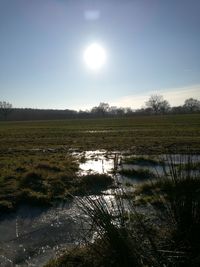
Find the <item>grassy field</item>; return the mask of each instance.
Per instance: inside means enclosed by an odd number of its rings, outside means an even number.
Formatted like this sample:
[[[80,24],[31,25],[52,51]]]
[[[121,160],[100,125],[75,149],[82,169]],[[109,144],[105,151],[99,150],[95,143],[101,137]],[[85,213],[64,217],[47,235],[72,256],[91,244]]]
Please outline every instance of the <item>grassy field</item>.
[[[77,120],[79,119],[60,121],[40,121],[18,122],[0,122],[0,150],[3,154],[10,149],[14,150],[37,149],[55,148],[60,149],[67,149],[93,150],[97,149],[118,150],[122,150],[131,149],[133,153],[142,154],[148,154],[152,153],[159,154],[168,151],[175,153],[195,152],[200,153],[200,114],[193,115],[179,115],[157,116],[138,116],[130,118],[123,118],[87,119]]]
[[[46,204],[57,198],[66,196],[68,193],[83,192],[88,185],[77,179],[78,164],[77,159],[74,158],[67,152],[76,149],[81,151],[103,149],[114,151],[130,150],[130,154],[146,154],[177,153],[200,153],[200,113],[199,115],[155,116],[143,117],[139,116],[130,118],[119,118],[91,119],[56,121],[0,122],[0,165],[1,169],[0,176],[0,210],[7,209],[12,209],[18,203],[29,200],[32,202],[37,202]],[[102,184],[110,184],[109,178],[102,177]],[[101,177],[95,177],[101,186]]]

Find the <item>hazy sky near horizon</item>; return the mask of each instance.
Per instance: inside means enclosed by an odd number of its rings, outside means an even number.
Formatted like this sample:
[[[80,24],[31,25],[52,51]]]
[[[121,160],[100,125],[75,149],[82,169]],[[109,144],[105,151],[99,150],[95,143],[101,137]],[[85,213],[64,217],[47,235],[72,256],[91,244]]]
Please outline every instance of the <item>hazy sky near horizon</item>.
[[[135,108],[141,107],[150,95],[154,93],[162,94],[173,105],[183,104],[184,99],[189,97],[200,98],[200,0],[81,0],[0,0],[0,100],[10,101],[14,107],[72,109],[88,109],[104,101],[111,105],[128,106]],[[84,50],[93,42],[98,43],[103,46],[107,54],[106,64],[97,73],[89,70],[83,60]]]

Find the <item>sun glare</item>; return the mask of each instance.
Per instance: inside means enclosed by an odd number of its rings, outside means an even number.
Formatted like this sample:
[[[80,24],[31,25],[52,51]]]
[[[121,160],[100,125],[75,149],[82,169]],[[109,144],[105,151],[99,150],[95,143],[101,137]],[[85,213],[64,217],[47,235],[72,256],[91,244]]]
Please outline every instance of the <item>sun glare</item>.
[[[104,48],[100,45],[96,43],[92,43],[94,44],[89,45],[84,52],[84,60],[87,66],[92,70],[97,70],[101,69],[101,67],[105,64],[106,60],[106,52]]]

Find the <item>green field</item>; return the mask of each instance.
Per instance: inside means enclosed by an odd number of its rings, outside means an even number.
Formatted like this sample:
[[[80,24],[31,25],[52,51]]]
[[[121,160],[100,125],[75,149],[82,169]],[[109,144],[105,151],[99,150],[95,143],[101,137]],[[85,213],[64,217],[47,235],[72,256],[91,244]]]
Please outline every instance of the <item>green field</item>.
[[[192,115],[179,115],[157,116],[138,116],[130,118],[125,118],[85,119],[79,119],[60,121],[39,121],[17,122],[0,122],[0,149],[3,153],[8,150],[44,149],[48,148],[67,149],[93,150],[97,149],[118,150],[122,150],[131,149],[133,153],[139,154],[162,153],[168,151],[175,153],[195,152],[200,153],[200,114]]]
[[[0,210],[15,208],[17,204],[25,201],[42,203],[47,204],[58,198],[63,198],[69,194],[84,192],[84,187],[89,185],[83,183],[76,174],[78,170],[79,164],[78,160],[67,152],[75,150],[81,151],[103,149],[114,151],[129,151],[130,154],[147,154],[180,153],[200,153],[200,115],[174,115],[172,116],[152,116],[144,117],[140,116],[129,118],[119,118],[91,119],[56,121],[0,122],[0,165],[1,169],[0,178]],[[103,184],[108,184],[110,183],[105,176]],[[90,176],[87,181],[91,180]],[[99,177],[95,178],[100,181]]]

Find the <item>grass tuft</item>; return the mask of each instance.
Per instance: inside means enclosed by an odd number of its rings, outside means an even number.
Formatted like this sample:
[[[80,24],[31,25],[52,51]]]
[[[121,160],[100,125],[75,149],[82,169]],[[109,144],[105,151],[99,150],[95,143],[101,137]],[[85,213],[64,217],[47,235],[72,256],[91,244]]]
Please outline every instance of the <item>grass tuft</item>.
[[[91,174],[83,176],[80,179],[80,187],[84,193],[91,194],[95,193],[100,192],[103,190],[104,190],[113,185],[113,179],[110,175],[104,174]]]

